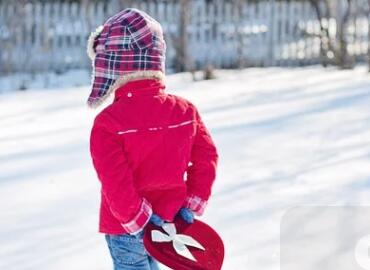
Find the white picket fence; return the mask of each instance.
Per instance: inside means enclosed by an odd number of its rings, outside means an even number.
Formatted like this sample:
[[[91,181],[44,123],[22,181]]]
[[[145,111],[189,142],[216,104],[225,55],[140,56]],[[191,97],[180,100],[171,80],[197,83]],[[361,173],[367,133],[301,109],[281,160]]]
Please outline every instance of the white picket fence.
[[[320,40],[316,35],[321,31],[314,11],[308,1],[279,0],[242,1],[238,6],[235,1],[219,0],[190,0],[190,19],[187,28],[189,61],[192,67],[201,67],[207,64],[211,64],[217,67],[234,67],[241,64],[245,66],[293,66],[319,63]],[[89,33],[106,20],[109,16],[117,11],[111,1],[91,1],[75,2],[58,0],[52,1],[30,1],[0,0],[0,72],[16,72],[20,71],[33,72],[52,70],[59,72],[72,68],[88,68],[91,64],[86,56],[85,47]],[[174,38],[178,37],[180,12],[179,1],[135,1],[134,6],[146,11],[159,21],[163,26],[167,43],[167,68],[173,68],[176,52],[174,48]],[[360,58],[367,54],[368,48],[369,18],[359,11],[351,17],[350,52]]]

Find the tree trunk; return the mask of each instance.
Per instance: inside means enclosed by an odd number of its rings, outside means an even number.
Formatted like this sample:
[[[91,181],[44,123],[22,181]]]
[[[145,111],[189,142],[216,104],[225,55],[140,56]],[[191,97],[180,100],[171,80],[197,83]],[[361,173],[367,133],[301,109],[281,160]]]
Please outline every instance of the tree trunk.
[[[325,68],[328,64],[328,57],[327,55],[330,47],[331,47],[330,43],[329,34],[328,28],[323,25],[323,19],[328,16],[328,14],[324,15],[322,9],[321,11],[320,5],[321,1],[319,0],[310,0],[310,2],[314,9],[316,14],[316,16],[319,22],[320,28],[320,59],[321,63]],[[328,11],[329,10],[329,6],[327,1],[324,1],[325,5],[325,9]]]
[[[368,24],[369,22],[368,31],[368,57],[369,73],[370,71],[370,0],[368,0]]]
[[[188,12],[190,6],[188,0],[180,0],[180,16],[179,29],[178,48],[178,52],[177,56],[178,60],[177,62],[177,66],[176,70],[180,72],[189,70],[188,59],[188,41],[187,28],[189,19]]]
[[[339,12],[337,21],[338,29],[338,40],[339,44],[338,57],[338,64],[341,68],[346,69],[352,69],[354,66],[354,61],[352,61],[348,51],[347,33],[348,25],[349,20],[351,12],[351,8],[352,0],[347,0],[347,6],[344,14],[342,16],[342,12]]]
[[[243,5],[244,0],[235,0],[234,2],[234,6],[237,10],[237,17],[235,21],[235,26],[234,24],[236,34],[237,44],[237,57],[238,55],[237,64],[237,68],[241,69],[245,67],[245,57],[244,53],[245,47],[244,36],[245,38],[243,26]]]
[[[347,5],[343,13],[341,7],[341,2],[334,0],[309,0],[315,11],[320,24],[320,54],[322,65],[325,66],[330,62],[344,69],[353,68],[354,64],[354,60],[349,56],[348,49],[347,34],[348,24],[351,12],[351,8],[352,0],[346,0]],[[323,25],[323,19],[330,20],[328,19],[335,18],[337,25],[337,36],[333,39],[330,34],[329,24]],[[332,54],[332,60],[330,61],[329,54]],[[324,5],[323,10],[321,5]]]

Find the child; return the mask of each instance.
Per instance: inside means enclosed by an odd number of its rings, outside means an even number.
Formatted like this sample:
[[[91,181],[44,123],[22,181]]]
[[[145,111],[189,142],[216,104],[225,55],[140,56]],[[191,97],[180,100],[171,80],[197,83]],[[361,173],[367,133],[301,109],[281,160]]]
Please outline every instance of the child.
[[[165,93],[164,89],[165,57],[166,46],[160,24],[147,14],[137,9],[125,9],[109,19],[89,37],[88,53],[93,62],[94,71],[92,91],[88,100],[89,107],[96,107],[113,92],[115,100],[96,116],[91,132],[90,149],[94,166],[101,184],[101,199],[99,232],[104,233],[113,260],[114,270],[129,269],[158,269],[158,265],[151,256],[146,253],[143,244],[143,229],[149,221],[160,227],[165,222],[171,222],[178,215],[189,223],[193,222],[194,214],[201,215],[209,198],[215,177],[218,155],[213,142],[195,106],[183,98]]]

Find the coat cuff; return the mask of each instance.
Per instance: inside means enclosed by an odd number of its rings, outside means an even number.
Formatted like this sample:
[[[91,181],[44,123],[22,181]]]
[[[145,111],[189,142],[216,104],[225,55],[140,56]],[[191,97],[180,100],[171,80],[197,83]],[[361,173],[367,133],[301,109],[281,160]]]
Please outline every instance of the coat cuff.
[[[197,196],[193,195],[188,195],[185,200],[185,202],[183,206],[190,209],[191,210],[198,216],[202,215],[207,204],[207,201],[204,200]]]
[[[132,220],[127,223],[122,223],[121,225],[128,233],[133,234],[134,234],[142,230],[149,221],[152,214],[152,208],[150,203],[144,198],[142,201],[139,211]]]

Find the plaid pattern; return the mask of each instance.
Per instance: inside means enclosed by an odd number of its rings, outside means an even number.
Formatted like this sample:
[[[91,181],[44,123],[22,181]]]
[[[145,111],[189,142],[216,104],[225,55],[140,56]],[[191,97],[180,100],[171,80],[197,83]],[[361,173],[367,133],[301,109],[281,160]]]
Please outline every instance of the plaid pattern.
[[[131,221],[127,223],[121,224],[124,229],[129,233],[135,233],[143,229],[145,226],[149,221],[152,214],[152,210],[151,205],[146,199],[143,199],[141,206],[138,213],[136,215]]]
[[[127,74],[139,71],[158,71],[165,72],[165,57],[166,45],[163,36],[163,32],[160,24],[144,12],[131,8],[126,9],[115,15],[106,21],[100,33],[96,35],[92,47],[96,57],[92,58],[94,71],[92,91],[88,100],[88,104],[93,107],[106,97],[112,89],[111,88],[117,80]]]
[[[193,195],[189,195],[186,199],[184,204],[183,206],[190,209],[191,210],[197,215],[199,216],[203,214],[204,211],[207,204],[207,201],[204,200],[197,196]]]

